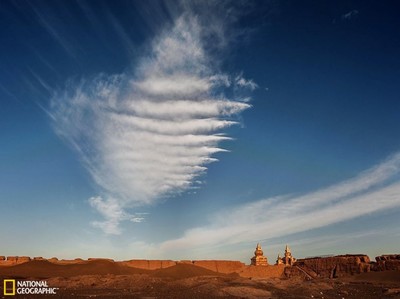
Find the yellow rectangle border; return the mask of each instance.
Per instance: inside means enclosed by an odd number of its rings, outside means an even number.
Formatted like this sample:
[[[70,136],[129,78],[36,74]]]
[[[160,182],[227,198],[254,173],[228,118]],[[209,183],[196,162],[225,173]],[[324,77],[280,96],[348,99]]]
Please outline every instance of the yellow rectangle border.
[[[4,296],[9,296],[7,295],[14,296],[15,294],[15,279],[4,279],[4,288],[3,292]],[[12,282],[12,291],[11,293],[6,291],[7,283],[10,283],[8,282]]]

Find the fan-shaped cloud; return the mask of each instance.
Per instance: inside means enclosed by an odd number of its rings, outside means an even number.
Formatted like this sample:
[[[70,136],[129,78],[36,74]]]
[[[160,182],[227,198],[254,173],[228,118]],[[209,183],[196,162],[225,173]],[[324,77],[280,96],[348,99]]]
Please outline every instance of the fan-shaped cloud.
[[[221,141],[231,139],[220,132],[225,128],[236,124],[235,115],[251,106],[239,100],[228,100],[221,92],[232,84],[230,76],[219,72],[214,68],[215,64],[205,50],[206,42],[201,32],[202,28],[193,15],[184,15],[176,20],[175,25],[153,41],[149,55],[142,57],[135,72],[109,76],[102,74],[91,80],[83,80],[78,84],[71,83],[66,89],[53,97],[51,112],[57,133],[68,141],[79,153],[86,167],[101,190],[103,197],[92,197],[89,203],[105,217],[105,222],[95,222],[94,226],[102,228],[106,233],[120,233],[118,225],[121,220],[137,221],[141,216],[127,214],[126,208],[151,204],[163,197],[182,192],[192,187],[196,178],[206,172],[208,163],[218,160],[211,155],[225,150],[218,145]],[[256,88],[255,82],[241,77],[237,84]]]

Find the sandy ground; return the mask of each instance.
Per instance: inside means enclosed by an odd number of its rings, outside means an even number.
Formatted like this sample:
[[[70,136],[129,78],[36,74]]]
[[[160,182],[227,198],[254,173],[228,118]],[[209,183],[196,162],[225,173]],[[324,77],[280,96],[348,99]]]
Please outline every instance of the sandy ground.
[[[59,288],[57,295],[50,295],[2,296],[1,290],[0,298],[122,298],[254,298],[322,298],[326,299],[359,298],[400,298],[400,271],[373,272],[336,279],[325,279],[306,281],[299,278],[271,278],[267,279],[257,278],[244,278],[236,274],[221,274],[202,268],[191,265],[181,264],[169,268],[151,271],[132,268],[105,261],[99,261],[73,265],[57,265],[44,261],[35,261],[11,267],[0,267],[0,279],[15,278],[21,280],[46,280],[49,286]]]

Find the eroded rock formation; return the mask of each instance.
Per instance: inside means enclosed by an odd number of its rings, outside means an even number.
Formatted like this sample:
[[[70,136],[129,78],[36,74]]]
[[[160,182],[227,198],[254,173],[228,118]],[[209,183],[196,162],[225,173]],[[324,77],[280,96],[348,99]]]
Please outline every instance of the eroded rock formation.
[[[1,265],[8,266],[15,265],[31,261],[31,258],[26,256],[12,256],[4,257],[6,256],[1,256],[0,259],[0,267]]]
[[[375,258],[376,262],[372,264],[372,269],[375,271],[395,270],[400,270],[400,254],[392,254],[388,255],[382,255]]]
[[[286,270],[287,275],[291,276],[299,274],[307,277],[308,278],[314,278],[318,277],[325,278],[333,278],[341,276],[357,274],[370,271],[371,268],[369,256],[361,254],[359,255],[343,255],[328,257],[319,257],[300,259],[293,265],[293,269]]]
[[[373,271],[385,271],[396,270],[400,271],[400,254],[382,255],[375,258],[377,262],[371,262],[368,256],[362,254],[354,255],[340,255],[336,256],[307,258],[295,260],[292,256],[287,246],[285,253],[285,258],[278,259],[279,263],[276,265],[268,265],[260,245],[258,244],[256,248],[255,255],[252,259],[252,264],[248,266],[239,261],[219,260],[183,260],[179,261],[167,260],[145,260],[139,259],[124,261],[115,261],[111,259],[97,258],[91,258],[84,260],[79,258],[72,260],[60,260],[54,257],[50,259],[46,259],[42,257],[35,257],[32,259],[26,256],[0,256],[0,266],[12,266],[33,261],[33,262],[44,261],[59,265],[83,264],[84,265],[98,262],[98,261],[122,265],[134,268],[149,270],[155,270],[167,268],[181,264],[188,264],[207,269],[215,272],[227,274],[232,273],[237,273],[243,277],[262,277],[267,278],[287,276],[288,277],[302,277],[306,279],[327,278],[333,278]]]

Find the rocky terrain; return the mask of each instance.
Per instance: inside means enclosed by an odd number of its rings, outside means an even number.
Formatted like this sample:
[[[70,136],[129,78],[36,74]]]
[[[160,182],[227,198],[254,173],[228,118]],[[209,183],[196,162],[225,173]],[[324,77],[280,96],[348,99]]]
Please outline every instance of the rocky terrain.
[[[390,270],[397,259],[396,255],[384,256],[385,259],[378,257],[376,262],[370,262],[365,255],[347,255],[338,257],[303,259],[298,261],[298,266],[287,267],[275,266],[247,266],[240,262],[232,261],[154,261],[136,260],[120,262],[104,259],[61,261],[54,259],[26,259],[21,263],[14,259],[14,264],[0,266],[0,280],[12,278],[19,280],[46,280],[50,286],[59,288],[57,295],[36,295],[16,296],[16,298],[154,298],[337,298],[400,298],[400,270]],[[372,268],[384,270],[371,272]],[[311,270],[316,274],[310,278]],[[379,262],[385,260],[385,267]],[[332,269],[337,269],[334,276]],[[2,298],[11,298],[9,295]],[[306,269],[307,273],[300,271]]]

